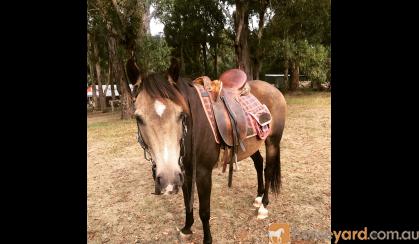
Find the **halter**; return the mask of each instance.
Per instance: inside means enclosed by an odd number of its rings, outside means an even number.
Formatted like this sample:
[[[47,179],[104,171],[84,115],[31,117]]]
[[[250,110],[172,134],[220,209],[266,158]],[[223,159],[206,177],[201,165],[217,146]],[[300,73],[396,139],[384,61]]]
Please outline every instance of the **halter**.
[[[154,181],[156,178],[156,164],[152,157],[150,152],[149,150],[149,146],[145,143],[141,133],[139,121],[137,119],[138,137],[138,141],[144,152],[144,156],[145,160],[152,163],[152,169]],[[186,117],[182,117],[182,136],[179,143],[180,145],[180,155],[178,161],[178,165],[179,165],[183,175],[184,175],[185,171],[183,163],[183,159],[186,153],[185,147],[184,140],[186,136],[187,132]]]

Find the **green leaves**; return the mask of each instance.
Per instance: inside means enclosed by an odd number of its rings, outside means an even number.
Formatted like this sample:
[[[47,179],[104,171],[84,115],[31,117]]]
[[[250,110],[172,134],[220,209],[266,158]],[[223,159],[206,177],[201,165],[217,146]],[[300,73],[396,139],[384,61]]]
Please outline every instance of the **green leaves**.
[[[312,82],[320,84],[328,81],[328,73],[330,77],[330,68],[329,63],[330,51],[324,46],[320,44],[313,45],[309,45],[306,40],[303,47],[299,50],[302,50],[302,54],[300,62],[300,66],[303,73],[307,75]]]
[[[168,45],[164,38],[157,36],[153,36],[147,35],[137,41],[136,46],[137,47],[136,58],[139,64],[141,69],[146,72],[154,72],[167,70],[169,66],[170,62],[170,56],[172,49]]]

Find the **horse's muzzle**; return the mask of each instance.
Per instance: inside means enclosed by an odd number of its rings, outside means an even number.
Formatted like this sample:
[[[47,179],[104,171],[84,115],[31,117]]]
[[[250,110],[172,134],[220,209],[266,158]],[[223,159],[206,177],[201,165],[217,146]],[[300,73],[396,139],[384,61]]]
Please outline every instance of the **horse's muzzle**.
[[[178,193],[178,189],[179,189],[178,185],[168,184],[170,185],[168,185],[163,189],[161,193],[164,195],[178,194],[176,193]]]
[[[172,178],[170,181],[166,181],[164,177],[160,176],[157,176],[155,180],[155,194],[158,195],[162,195],[160,194],[167,195],[174,194],[178,193],[179,189],[182,185],[183,183],[184,177],[182,173],[180,173],[176,174],[177,177]]]

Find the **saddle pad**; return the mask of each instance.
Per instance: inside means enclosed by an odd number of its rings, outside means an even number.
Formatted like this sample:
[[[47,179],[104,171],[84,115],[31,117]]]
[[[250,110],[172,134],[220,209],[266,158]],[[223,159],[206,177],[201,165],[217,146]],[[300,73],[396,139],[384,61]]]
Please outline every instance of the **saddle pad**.
[[[219,145],[220,141],[220,135],[218,134],[217,127],[214,114],[212,108],[210,94],[205,90],[203,86],[198,84],[194,84],[195,89],[196,89],[201,101],[201,105],[203,106],[208,122],[209,121],[214,137],[215,140]]]
[[[238,100],[246,114],[247,132],[247,138],[257,135],[261,139],[265,139],[269,134],[271,129],[269,125],[272,120],[270,112],[266,105],[261,103],[253,94],[250,93],[246,95],[238,97]]]
[[[250,93],[243,96],[239,96],[238,100],[242,107],[246,115],[246,139],[257,135],[261,139],[265,139],[269,135],[271,128],[270,129],[271,115],[269,109],[263,104],[253,95]],[[219,144],[222,140],[218,132],[214,114],[211,104],[210,95],[201,84],[194,84],[195,89],[196,89],[199,96],[208,121],[209,121],[214,137],[215,141]]]

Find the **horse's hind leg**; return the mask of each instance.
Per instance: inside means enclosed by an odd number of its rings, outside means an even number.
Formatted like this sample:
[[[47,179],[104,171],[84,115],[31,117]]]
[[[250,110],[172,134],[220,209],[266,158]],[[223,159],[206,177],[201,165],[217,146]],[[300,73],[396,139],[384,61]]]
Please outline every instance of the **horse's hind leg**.
[[[279,136],[271,136],[266,139],[265,143],[266,149],[266,165],[264,171],[265,181],[265,185],[264,194],[262,200],[262,204],[258,211],[258,219],[263,219],[268,216],[268,212],[267,207],[269,203],[269,189],[272,188],[273,193],[278,193],[281,181],[280,152],[280,147],[279,145],[281,137]]]
[[[251,156],[252,159],[254,163],[255,168],[257,172],[257,180],[258,184],[257,195],[254,201],[253,206],[257,208],[259,208],[261,204],[262,200],[262,197],[264,193],[264,189],[263,170],[263,158],[261,155],[259,150],[252,155]]]

